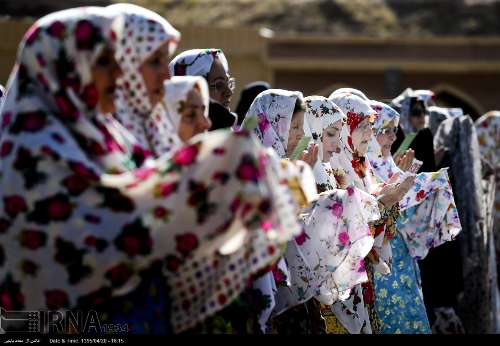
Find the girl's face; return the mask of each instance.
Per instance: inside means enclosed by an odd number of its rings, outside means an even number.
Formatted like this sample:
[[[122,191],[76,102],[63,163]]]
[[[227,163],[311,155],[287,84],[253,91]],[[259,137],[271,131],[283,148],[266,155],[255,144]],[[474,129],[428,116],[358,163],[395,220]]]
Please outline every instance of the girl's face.
[[[329,162],[331,157],[335,153],[340,153],[341,148],[340,137],[341,130],[342,126],[342,120],[339,120],[327,128],[323,130],[322,140],[323,148],[323,155],[322,162]]]
[[[233,93],[234,87],[234,81],[230,81],[230,79],[225,70],[221,62],[217,57],[212,64],[211,69],[206,78],[209,86],[209,91],[210,97],[221,104],[225,107],[229,109],[229,107]]]
[[[368,117],[367,117],[355,128],[351,135],[354,148],[358,153],[358,154],[362,156],[366,154],[368,147],[369,142],[373,133],[372,134],[372,129],[370,121]]]
[[[115,99],[116,81],[120,76],[122,72],[115,58],[113,49],[106,47],[98,58],[92,67],[91,72],[95,87],[96,87],[98,96],[98,108],[101,113],[111,113],[115,111],[115,105],[114,101]]]
[[[185,107],[181,112],[181,118],[179,123],[178,134],[181,140],[185,142],[187,141],[196,135],[207,131],[211,126],[211,122],[204,114],[205,110],[205,106],[199,89],[195,87],[188,94]]]
[[[139,70],[143,77],[151,105],[154,106],[161,101],[164,95],[164,89],[163,84],[165,80],[170,79],[170,75],[168,67],[168,58],[169,54],[168,47],[169,42],[166,42],[161,46],[143,62],[139,68]]]
[[[303,127],[304,115],[304,111],[294,113],[292,119],[288,139],[287,147],[286,150],[287,156],[290,156],[300,140],[304,135]]]
[[[396,140],[396,136],[397,128],[395,120],[392,120],[386,127],[382,129],[380,133],[376,138],[381,148],[382,153],[383,157],[389,157],[391,154],[391,147],[395,140]]]

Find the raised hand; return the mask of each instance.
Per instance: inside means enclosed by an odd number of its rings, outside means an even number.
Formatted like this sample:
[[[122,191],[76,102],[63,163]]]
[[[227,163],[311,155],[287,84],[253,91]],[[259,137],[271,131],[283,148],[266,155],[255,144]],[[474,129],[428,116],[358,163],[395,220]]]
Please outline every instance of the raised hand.
[[[318,152],[319,148],[317,144],[312,144],[308,149],[304,150],[299,159],[300,160],[305,162],[312,167],[313,167],[316,162],[318,158]]]
[[[409,170],[413,161],[415,154],[413,150],[412,149],[408,149],[405,153],[401,155],[401,154],[395,156],[395,161],[397,165],[401,170],[405,172]]]

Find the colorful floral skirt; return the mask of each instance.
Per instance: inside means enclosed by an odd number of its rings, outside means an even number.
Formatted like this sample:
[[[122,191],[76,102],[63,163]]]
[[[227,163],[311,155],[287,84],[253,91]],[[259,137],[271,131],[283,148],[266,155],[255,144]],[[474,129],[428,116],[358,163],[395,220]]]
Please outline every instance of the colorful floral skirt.
[[[376,297],[375,304],[376,311],[381,323],[380,328],[380,332],[384,334],[430,334],[431,331],[423,300],[420,281],[420,274],[417,263],[410,255],[407,247],[404,241],[397,231],[391,242],[393,261],[391,274],[387,275],[383,275],[379,273],[374,273],[375,293]]]

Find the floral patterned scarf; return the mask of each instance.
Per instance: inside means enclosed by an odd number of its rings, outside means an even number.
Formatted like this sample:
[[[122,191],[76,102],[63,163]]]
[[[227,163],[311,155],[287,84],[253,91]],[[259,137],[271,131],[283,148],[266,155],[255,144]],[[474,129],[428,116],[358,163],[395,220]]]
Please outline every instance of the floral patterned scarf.
[[[347,121],[341,132],[341,142],[343,147],[340,154],[333,154],[331,161],[332,167],[338,167],[342,169],[347,180],[347,184],[353,183],[355,186],[369,193],[374,192],[374,187],[372,183],[372,173],[368,162],[365,158],[358,155],[352,143],[352,133],[357,126],[367,117],[375,117],[376,113],[369,105],[367,101],[351,93],[338,93],[331,96],[330,100],[336,104],[347,116]]]
[[[162,147],[169,147],[168,139],[164,135],[164,130],[162,126],[165,121],[165,110],[162,104],[152,105],[150,102],[144,79],[139,70],[140,65],[151,56],[159,48],[167,42],[170,56],[174,52],[180,39],[180,33],[163,18],[156,13],[133,4],[120,3],[106,7],[106,10],[122,13],[124,17],[125,37],[117,43],[116,58],[123,72],[118,82],[118,89],[116,97],[116,105],[117,109],[115,116],[124,127],[133,134],[142,147],[152,152],[156,156],[163,154]]]
[[[18,59],[10,77],[9,89],[3,110],[3,131],[0,140],[0,250],[0,293],[3,309],[22,310],[90,308],[112,297],[125,294],[137,288],[140,273],[156,263],[162,264],[170,290],[172,326],[176,332],[187,329],[226,306],[243,291],[251,275],[277,260],[281,244],[301,231],[296,219],[297,208],[288,189],[284,188],[280,178],[270,167],[279,163],[276,158],[268,154],[252,136],[221,131],[195,138],[167,158],[149,161],[147,165],[139,166],[135,153],[127,143],[129,133],[112,118],[99,115],[97,109],[97,92],[91,77],[91,68],[105,45],[112,46],[125,35],[120,15],[100,8],[86,7],[53,13],[37,21],[25,35],[20,45]]]
[[[424,258],[430,249],[453,239],[460,233],[461,227],[447,171],[445,168],[437,172],[417,174],[414,186],[403,198],[400,203],[402,226],[398,230],[402,235],[412,256],[418,259]],[[370,144],[367,156],[379,182],[386,182],[394,173],[401,173],[401,182],[404,174],[395,164],[392,156],[387,158],[383,157],[379,144],[374,136]],[[373,127],[376,135],[393,120],[399,121],[399,114],[389,106],[377,101],[370,101],[370,106],[378,112],[378,118]]]
[[[279,89],[269,89],[260,93],[254,100],[246,116],[247,122],[253,117],[257,117],[258,125],[254,130],[256,134],[264,146],[273,148],[281,158],[286,158],[286,150],[288,141],[288,137],[295,105],[297,98],[303,98],[302,92],[296,91],[290,91]]]

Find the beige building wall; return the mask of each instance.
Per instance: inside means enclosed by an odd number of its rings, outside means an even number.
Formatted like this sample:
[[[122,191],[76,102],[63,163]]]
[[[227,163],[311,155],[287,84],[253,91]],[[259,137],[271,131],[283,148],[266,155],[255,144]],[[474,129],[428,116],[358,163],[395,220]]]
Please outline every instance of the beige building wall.
[[[398,92],[409,86],[415,88],[436,88],[453,95],[470,105],[475,117],[487,110],[500,108],[498,89],[500,82],[500,38],[442,38],[403,40],[391,39],[344,38],[340,39],[326,36],[291,36],[263,37],[258,30],[246,28],[189,27],[178,27],[183,37],[176,53],[193,48],[221,48],[227,56],[232,76],[237,79],[236,88],[231,105],[233,109],[237,104],[242,87],[251,82],[258,80],[268,81],[273,87],[304,91],[305,95],[319,93],[327,95],[331,90],[339,86],[349,86],[359,88],[374,98],[381,99],[389,97],[385,88],[387,84],[385,73],[388,68],[397,68],[399,72]],[[5,84],[13,66],[18,45],[23,35],[32,23],[30,19],[20,20],[0,18],[0,83]]]
[[[188,49],[199,48],[221,48],[225,53],[229,62],[231,73],[237,80],[235,94],[232,101],[232,108],[236,106],[241,88],[245,85],[256,80],[264,80],[272,83],[273,75],[265,63],[264,59],[265,39],[260,36],[257,30],[240,28],[236,29],[223,29],[200,27],[177,27],[182,34],[182,38],[176,54]],[[5,85],[14,64],[19,43],[26,31],[33,22],[28,19],[24,20],[0,19],[0,30],[2,34],[0,48],[0,83]]]

